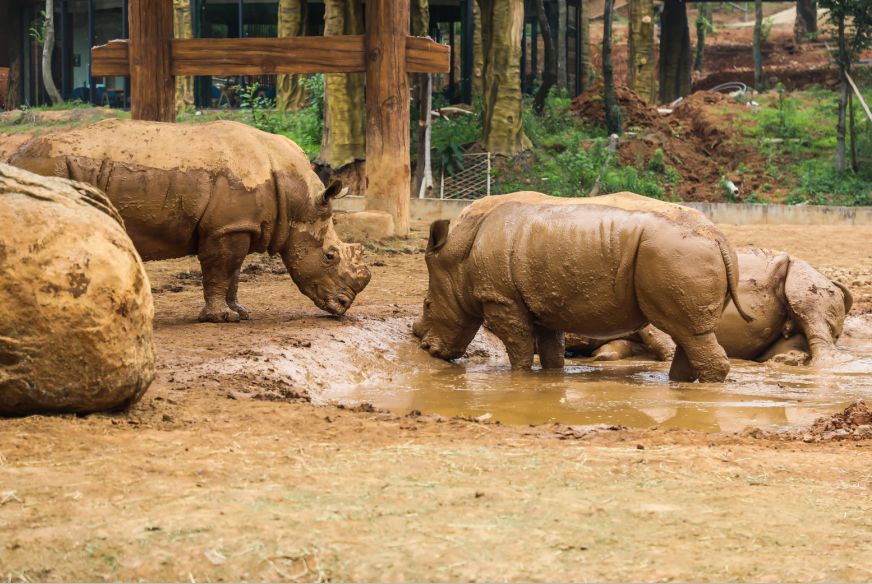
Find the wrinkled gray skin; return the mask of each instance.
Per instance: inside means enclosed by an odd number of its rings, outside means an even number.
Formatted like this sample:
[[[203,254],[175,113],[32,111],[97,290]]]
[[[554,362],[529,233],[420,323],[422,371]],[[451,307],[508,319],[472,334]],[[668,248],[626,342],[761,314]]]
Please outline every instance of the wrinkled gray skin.
[[[841,334],[845,319],[854,301],[848,289],[836,282],[832,282],[806,262],[779,251],[753,248],[740,248],[737,252],[740,273],[739,294],[742,305],[753,312],[755,320],[749,323],[744,321],[731,305],[726,308],[716,332],[717,338],[729,357],[763,362],[772,359],[791,362],[796,353],[807,354],[812,366],[826,366],[850,360],[850,356],[834,347]],[[590,355],[599,360],[615,360],[651,351],[659,360],[668,360],[675,346],[669,336],[650,325],[637,334],[606,342],[578,337],[567,340],[567,350],[571,353]]]
[[[448,221],[437,221],[432,225],[426,258],[430,282],[422,316],[412,328],[429,354],[446,360],[461,357],[484,320],[505,345],[512,368],[530,368],[537,349],[543,368],[560,368],[564,362],[564,331],[606,339],[640,330],[650,321],[680,341],[669,373],[672,380],[724,381],[730,363],[713,335],[724,307],[737,284],[734,252],[720,233],[700,212],[627,193],[586,199],[585,204],[565,205],[501,202],[480,213],[468,213],[449,231]]]
[[[205,305],[198,320],[210,322],[233,322],[249,319],[249,312],[237,299],[240,269],[247,255],[254,252],[280,256],[297,287],[321,309],[336,315],[343,314],[370,279],[361,244],[344,244],[334,231],[331,201],[343,191],[337,182],[325,189],[302,150],[288,139],[233,122],[215,122],[193,126],[135,121],[109,120],[84,128],[38,136],[20,148],[11,159],[11,164],[45,176],[57,176],[91,184],[105,192],[123,217],[126,229],[143,260],[159,260],[198,255],[202,270]]]

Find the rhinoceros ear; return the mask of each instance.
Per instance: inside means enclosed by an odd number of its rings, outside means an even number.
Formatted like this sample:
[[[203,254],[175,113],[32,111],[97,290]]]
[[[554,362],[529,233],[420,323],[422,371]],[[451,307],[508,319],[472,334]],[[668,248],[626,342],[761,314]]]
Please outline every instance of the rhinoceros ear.
[[[432,223],[430,229],[430,234],[428,244],[426,249],[426,253],[434,253],[443,247],[447,240],[450,222],[449,220],[437,220]]]
[[[337,180],[333,180],[330,184],[321,194],[319,198],[319,204],[324,205],[330,204],[331,200],[341,198],[349,192],[347,187],[343,187],[341,181]]]
[[[832,282],[836,286],[842,291],[845,310],[845,314],[849,313],[853,304],[853,297],[851,293],[847,287],[836,281]]]

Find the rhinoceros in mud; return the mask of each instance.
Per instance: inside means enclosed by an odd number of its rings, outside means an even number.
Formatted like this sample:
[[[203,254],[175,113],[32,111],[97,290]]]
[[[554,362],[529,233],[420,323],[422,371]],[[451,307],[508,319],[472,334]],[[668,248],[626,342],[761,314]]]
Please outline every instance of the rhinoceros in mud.
[[[199,317],[201,321],[222,322],[249,318],[248,310],[237,302],[239,271],[246,255],[257,251],[280,255],[297,287],[320,308],[334,314],[343,314],[370,280],[370,272],[364,263],[362,246],[342,244],[333,228],[331,200],[341,191],[337,182],[325,189],[301,149],[285,137],[269,134],[239,123],[223,121],[199,125],[186,125],[133,121],[108,120],[81,129],[38,137],[21,147],[11,158],[9,163],[43,175],[64,177],[88,183],[105,191],[122,216],[137,250],[145,260],[161,260],[197,254],[202,268],[205,305]]]
[[[90,412],[123,408],[137,401],[152,381],[155,372],[152,327],[154,310],[148,277],[118,214],[103,193],[88,185],[60,179],[39,176],[0,163],[0,253],[0,415],[25,415],[44,412]]]
[[[513,368],[530,368],[537,345],[543,369],[564,366],[564,331],[602,339],[637,331],[650,322],[669,333],[678,342],[669,377],[678,380],[723,381],[729,370],[729,361],[713,334],[730,296],[744,318],[750,320],[737,301],[736,254],[723,235],[699,211],[629,193],[581,199],[571,206],[522,202],[528,194],[519,193],[514,200],[491,206],[484,212],[468,212],[449,230],[449,221],[433,222],[426,254],[429,283],[423,314],[413,328],[423,348],[441,359],[460,358],[485,319],[506,347]]]
[[[763,362],[778,356],[783,359],[795,356],[793,352],[810,353],[811,365],[826,365],[847,360],[848,356],[835,348],[835,342],[840,337],[846,316],[854,302],[849,290],[840,283],[831,281],[806,262],[779,251],[755,248],[739,248],[737,254],[740,275],[739,286],[740,303],[754,312],[755,320],[749,323],[744,321],[732,306],[728,306],[716,331],[717,338],[729,357]],[[609,341],[567,337],[567,350],[588,353],[600,360],[615,360],[649,350],[662,360],[667,360],[675,345],[668,336],[649,325],[635,336]]]

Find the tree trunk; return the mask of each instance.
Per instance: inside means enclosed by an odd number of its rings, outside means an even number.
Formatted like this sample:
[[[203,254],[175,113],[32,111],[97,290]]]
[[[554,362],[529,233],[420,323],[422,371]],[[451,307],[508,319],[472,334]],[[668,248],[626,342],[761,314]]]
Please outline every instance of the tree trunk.
[[[366,138],[366,210],[388,212],[394,220],[394,236],[405,237],[409,236],[410,176],[410,92],[407,82],[406,41],[410,31],[410,4],[406,2],[391,2],[387,0],[368,0],[366,4],[366,16],[367,34],[365,39],[366,63],[366,113],[367,117]]]
[[[542,82],[534,98],[534,110],[538,113],[542,112],[548,94],[557,81],[558,77],[558,68],[554,37],[551,30],[547,15],[545,11],[544,0],[536,0],[536,6],[538,21],[541,31],[544,43],[544,62]]]
[[[55,44],[54,11],[53,0],[46,0],[45,9],[45,26],[44,41],[42,55],[42,77],[43,83],[51,101],[55,105],[62,103],[63,99],[56,86],[53,78],[52,69],[52,56]]]
[[[844,172],[847,168],[846,126],[846,112],[850,89],[849,85],[843,71],[841,77],[838,110],[837,138],[835,167],[838,172]]]
[[[669,103],[680,97],[688,95],[691,91],[691,50],[686,5],[683,0],[665,0],[661,20],[660,49],[660,68],[659,97],[661,103]]]
[[[848,134],[850,142],[850,167],[852,171],[856,173],[858,169],[857,162],[856,140],[854,110],[854,104],[853,106],[854,97],[853,93],[849,93],[848,104],[848,125],[849,127]]]
[[[431,117],[430,113],[432,108],[432,77],[428,74],[419,74],[418,97],[419,115],[417,133],[417,153],[414,196],[424,198],[432,191],[433,183],[431,153]]]
[[[653,102],[655,98],[654,93],[655,77],[654,38],[653,5],[652,0],[629,0],[629,58],[628,83],[629,87],[646,100]]]
[[[277,27],[277,36],[281,38],[305,35],[307,8],[307,0],[279,0]],[[302,76],[298,74],[277,75],[276,84],[276,110],[281,111],[297,111],[306,105],[307,99],[305,90],[301,82]]]
[[[557,0],[558,12],[558,28],[556,32],[557,70],[557,83],[561,89],[568,90],[567,53],[566,39],[567,35],[567,7],[566,0]]]
[[[590,31],[590,0],[580,0],[579,4],[580,16],[579,14],[580,26],[580,30],[578,33],[578,41],[581,44],[580,49],[580,82],[581,91],[585,91],[591,87],[595,80],[595,74],[592,68],[590,46],[591,42]]]
[[[187,39],[193,37],[192,19],[191,0],[173,0],[174,28],[174,38],[182,38]],[[175,100],[175,109],[176,115],[184,113],[188,107],[194,105],[194,78],[189,76],[179,76],[175,78],[176,87]]]
[[[696,21],[697,43],[693,71],[702,72],[703,68],[703,62],[706,34],[711,21],[711,8],[710,3],[701,3],[696,5],[698,6],[698,15]]]
[[[762,0],[755,0],[755,23],[753,37],[754,78],[755,89],[759,92],[763,92],[765,88],[763,76],[762,37],[763,13]]]
[[[524,132],[522,121],[522,100],[520,84],[520,63],[524,8],[523,0],[477,0],[481,11],[483,53],[484,57],[483,80],[483,142],[487,151],[497,154],[512,155],[527,149],[532,145]]]
[[[605,0],[603,20],[603,33],[602,56],[604,99],[606,126],[609,135],[621,133],[621,112],[616,98],[612,60],[612,28],[614,0]]]
[[[473,99],[482,97],[483,93],[483,84],[484,56],[482,36],[482,25],[481,10],[477,1],[473,1],[473,19],[474,23],[473,36],[473,75],[472,86]]]
[[[817,4],[816,0],[796,0],[796,16],[794,26],[794,38],[796,43],[800,43],[808,41],[810,36],[817,33]]]
[[[6,98],[5,101],[5,110],[10,111],[19,107],[20,103],[22,71],[22,57],[20,48],[21,38],[21,25],[18,7],[14,7],[10,4],[8,8],[8,13],[1,16],[8,19],[10,35],[7,37],[9,45],[9,73]]]
[[[338,169],[356,160],[365,159],[366,147],[365,141],[366,131],[366,123],[364,93],[364,73],[351,73],[349,74],[325,74],[325,89],[324,131],[318,162],[334,169]],[[324,35],[363,34],[363,24],[360,0],[325,0],[325,22]]]
[[[430,74],[416,74],[417,90],[415,99],[419,113],[418,118],[416,149],[417,156],[415,172],[415,187],[412,195],[422,199],[429,194],[433,186],[431,155],[431,120],[432,98],[432,78]],[[411,33],[416,36],[426,36],[429,31],[429,0],[412,0],[411,11]]]

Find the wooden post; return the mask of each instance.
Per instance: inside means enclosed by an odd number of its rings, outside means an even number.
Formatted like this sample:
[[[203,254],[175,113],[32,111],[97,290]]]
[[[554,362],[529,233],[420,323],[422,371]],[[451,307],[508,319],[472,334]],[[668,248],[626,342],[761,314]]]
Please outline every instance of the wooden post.
[[[367,184],[366,193],[368,209],[386,211],[393,216],[396,236],[407,237],[409,232],[410,170],[409,126],[410,104],[409,86],[407,77],[406,38],[409,34],[410,12],[409,0],[367,0],[366,5],[366,106],[367,114],[366,159]]]
[[[129,67],[131,82],[131,111],[133,119],[142,120],[171,122],[175,121],[175,84],[172,70],[171,43],[173,36],[173,9],[171,0],[129,0]]]

